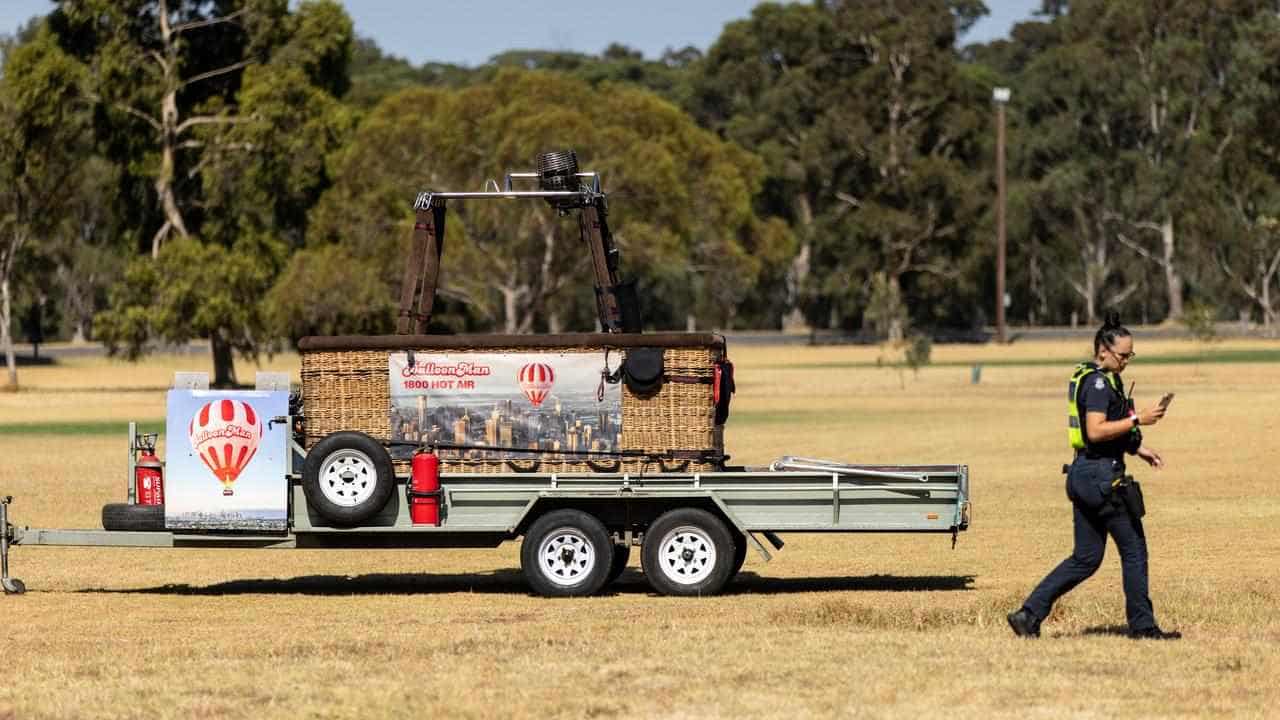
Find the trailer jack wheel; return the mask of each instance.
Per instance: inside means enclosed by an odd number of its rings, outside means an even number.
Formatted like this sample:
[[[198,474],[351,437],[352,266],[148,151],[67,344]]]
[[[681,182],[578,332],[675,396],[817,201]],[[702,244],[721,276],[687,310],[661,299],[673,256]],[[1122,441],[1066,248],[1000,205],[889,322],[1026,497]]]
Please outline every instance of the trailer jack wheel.
[[[10,577],[8,564],[10,545],[10,528],[7,517],[8,506],[12,500],[11,496],[0,497],[0,586],[5,594],[22,594],[26,592],[26,586],[20,579]]]

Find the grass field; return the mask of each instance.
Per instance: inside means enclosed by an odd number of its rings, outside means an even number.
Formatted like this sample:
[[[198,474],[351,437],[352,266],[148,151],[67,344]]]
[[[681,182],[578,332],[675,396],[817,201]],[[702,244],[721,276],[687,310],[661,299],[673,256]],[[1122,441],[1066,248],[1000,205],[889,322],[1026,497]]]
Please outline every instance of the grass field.
[[[1084,349],[1078,342],[934,347],[933,364],[915,375],[876,365],[878,348],[732,348],[739,388],[726,436],[735,462],[763,463],[785,453],[872,462],[967,463],[973,479],[974,521],[953,551],[943,536],[792,535],[770,564],[750,556],[739,580],[721,598],[679,599],[653,596],[634,566],[606,596],[555,601],[530,596],[518,575],[518,543],[491,550],[365,551],[278,551],[16,548],[12,568],[31,588],[25,596],[0,597],[0,718],[659,717],[684,718],[926,717],[992,718],[1275,717],[1280,705],[1280,516],[1276,466],[1280,421],[1280,345],[1255,340],[1202,345],[1138,339],[1130,371],[1141,404],[1176,391],[1169,417],[1146,435],[1169,464],[1163,472],[1137,469],[1147,497],[1152,596],[1161,625],[1185,632],[1180,643],[1135,642],[1123,637],[1123,599],[1114,544],[1099,574],[1062,600],[1036,642],[1012,638],[1003,618],[1047,571],[1070,552],[1070,510],[1063,494],[1065,378]],[[37,527],[97,527],[100,505],[123,499],[126,457],[123,424],[131,419],[161,423],[166,385],[174,369],[204,369],[205,357],[156,358],[138,366],[88,359],[22,371],[23,392],[0,397],[0,494],[15,495],[14,522]],[[279,356],[270,369],[296,369],[296,356]],[[970,383],[972,364],[983,363],[980,385]]]

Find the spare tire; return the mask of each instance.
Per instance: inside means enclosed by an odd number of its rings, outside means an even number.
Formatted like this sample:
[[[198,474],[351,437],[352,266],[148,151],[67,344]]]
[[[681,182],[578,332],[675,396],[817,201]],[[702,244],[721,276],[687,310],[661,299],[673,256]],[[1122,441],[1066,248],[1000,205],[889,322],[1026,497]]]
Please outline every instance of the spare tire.
[[[117,503],[103,505],[102,512],[102,525],[105,530],[112,531],[156,531],[165,529],[165,511],[163,505],[153,505]]]
[[[340,525],[357,525],[379,513],[386,505],[394,493],[396,481],[391,458],[385,447],[366,434],[352,431],[342,431],[328,435],[311,448],[305,459],[302,476],[302,484],[310,508],[333,523]]]

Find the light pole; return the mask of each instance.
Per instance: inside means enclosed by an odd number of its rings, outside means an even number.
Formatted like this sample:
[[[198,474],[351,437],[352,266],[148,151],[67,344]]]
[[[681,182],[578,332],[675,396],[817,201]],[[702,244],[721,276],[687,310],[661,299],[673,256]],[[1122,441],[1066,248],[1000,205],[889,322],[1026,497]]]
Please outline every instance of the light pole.
[[[1006,343],[1005,303],[1006,299],[1005,281],[1006,269],[1006,204],[1005,139],[1005,108],[1011,96],[1011,89],[1004,87],[995,87],[992,94],[997,110],[996,170],[997,176],[997,247],[996,288],[996,338],[998,343]]]

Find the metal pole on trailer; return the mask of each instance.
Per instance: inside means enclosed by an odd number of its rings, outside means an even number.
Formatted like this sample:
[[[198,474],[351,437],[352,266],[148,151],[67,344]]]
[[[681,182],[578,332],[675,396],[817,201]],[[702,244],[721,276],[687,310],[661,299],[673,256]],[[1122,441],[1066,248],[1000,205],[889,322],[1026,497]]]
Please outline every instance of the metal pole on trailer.
[[[127,485],[126,495],[128,504],[136,504],[136,489],[135,485],[136,469],[136,459],[137,427],[136,422],[131,421],[128,426],[129,438],[128,448],[129,456],[128,462]]]

